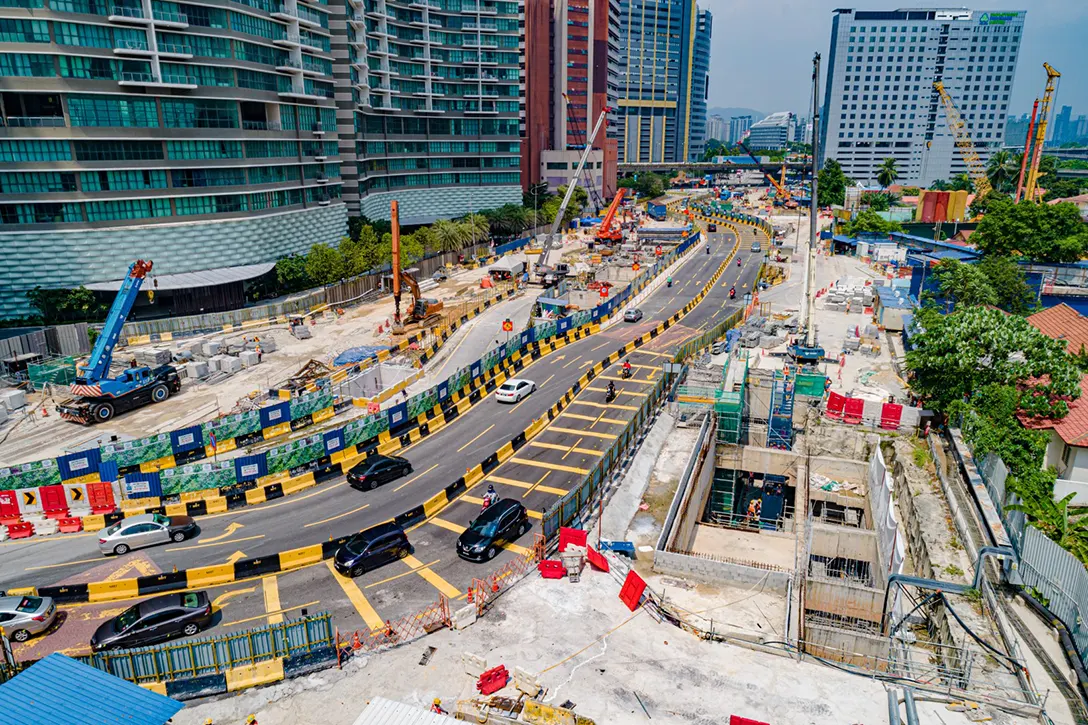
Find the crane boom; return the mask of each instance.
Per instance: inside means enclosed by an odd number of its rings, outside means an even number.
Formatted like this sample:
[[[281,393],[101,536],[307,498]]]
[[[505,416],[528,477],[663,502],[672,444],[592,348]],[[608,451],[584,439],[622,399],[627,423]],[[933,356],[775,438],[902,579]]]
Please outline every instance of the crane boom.
[[[613,222],[620,205],[625,194],[626,188],[621,187],[609,207],[597,233],[597,239],[604,240],[610,240],[619,239],[621,235],[619,231],[613,228]]]
[[[764,172],[765,176],[775,189],[782,201],[785,202],[790,200],[791,196],[788,190],[773,177],[770,173]],[[739,141],[738,144],[756,164],[757,168],[761,168],[761,162],[743,141]],[[783,175],[785,171],[785,164],[783,164]]]
[[[566,192],[558,211],[551,230],[543,249],[543,258],[547,266],[552,266],[551,253],[557,249],[557,235],[567,208],[577,185],[577,180],[581,175],[597,135],[603,124],[609,109],[605,108],[601,113],[594,127],[591,137],[587,138],[585,147],[576,170],[569,184]]]
[[[94,385],[107,377],[111,366],[113,352],[127,318],[135,302],[145,277],[151,270],[153,265],[151,261],[137,260],[131,264],[108,314],[100,334],[95,343],[87,364],[81,367],[78,383],[82,385]]]
[[[1049,113],[1056,86],[1056,82],[1062,75],[1048,63],[1044,62],[1044,68],[1047,74],[1047,82],[1041,104],[1038,124],[1035,137],[1035,145],[1025,189],[1025,198],[1032,201],[1036,201],[1036,190],[1039,178],[1039,164],[1043,147],[1045,142]]]
[[[1021,200],[1026,176],[1027,162],[1031,154],[1032,141],[1040,100],[1036,97],[1033,107],[1021,160],[1021,165],[1014,200],[1017,204]]]
[[[933,84],[940,97],[944,107],[949,127],[951,131],[971,176],[978,197],[985,196],[993,190],[988,178],[986,168],[978,154],[967,128],[958,111],[952,98],[941,81],[937,81]]]

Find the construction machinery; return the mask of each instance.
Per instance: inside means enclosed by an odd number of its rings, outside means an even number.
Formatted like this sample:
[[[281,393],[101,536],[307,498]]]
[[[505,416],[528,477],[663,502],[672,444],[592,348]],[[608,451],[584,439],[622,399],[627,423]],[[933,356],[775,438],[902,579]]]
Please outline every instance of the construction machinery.
[[[1044,68],[1047,74],[1047,82],[1040,106],[1039,119],[1035,134],[1035,144],[1024,192],[1024,197],[1029,200],[1036,201],[1036,191],[1040,175],[1039,166],[1043,147],[1045,143],[1049,114],[1058,79],[1062,75],[1048,63],[1044,62]]]
[[[785,180],[786,166],[784,161],[782,169],[782,181],[777,180],[771,173],[763,172],[766,178],[775,190],[777,194],[775,202],[776,205],[784,205],[788,208],[795,208],[799,205],[793,200],[791,195],[785,185]],[[755,162],[757,169],[761,168],[761,161],[743,141],[737,143],[748,155]]]
[[[1017,204],[1021,199],[1025,181],[1028,157],[1031,155],[1031,148],[1040,100],[1036,98],[1033,105],[1033,109],[1030,120],[1025,140],[1024,150],[1022,154],[1020,170],[1014,200]]]
[[[620,188],[609,206],[596,235],[597,242],[614,242],[622,240],[623,235],[619,225],[614,225],[615,217],[624,197],[626,190],[625,188]]]
[[[952,98],[941,81],[937,81],[933,84],[940,97],[946,114],[948,125],[967,167],[975,188],[976,195],[979,199],[993,191],[986,172],[986,167],[976,151],[975,146],[965,124],[960,115]]]
[[[392,251],[392,282],[394,302],[394,313],[392,330],[394,334],[402,334],[406,332],[406,326],[415,324],[424,327],[432,327],[442,321],[443,302],[433,299],[423,298],[417,281],[401,267],[399,216],[398,202],[394,200],[391,203]],[[401,318],[401,284],[407,285],[412,295],[412,303],[405,320]]]
[[[77,366],[77,376],[70,386],[70,391],[75,397],[64,401],[56,407],[62,419],[86,425],[109,421],[118,414],[152,403],[161,403],[180,390],[181,383],[178,371],[172,365],[164,365],[153,368],[137,365],[135,360],[117,377],[109,377],[114,351],[126,320],[137,298],[143,282],[153,265],[151,261],[138,260],[131,264],[85,365]]]

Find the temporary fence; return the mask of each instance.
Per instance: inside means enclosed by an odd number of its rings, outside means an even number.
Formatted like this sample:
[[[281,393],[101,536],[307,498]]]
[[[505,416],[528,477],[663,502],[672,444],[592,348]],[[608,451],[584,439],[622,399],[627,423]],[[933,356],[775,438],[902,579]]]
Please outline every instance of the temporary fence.
[[[520,554],[482,579],[474,578],[468,592],[468,601],[476,606],[478,616],[482,616],[502,592],[531,571],[545,558],[546,535],[538,533],[534,537],[534,544],[524,554]]]
[[[51,359],[39,364],[32,364],[27,366],[27,375],[30,386],[40,392],[48,386],[61,387],[65,389],[75,380],[76,375],[75,358],[69,356]]]
[[[335,634],[335,647],[337,655],[337,663],[341,664],[346,655],[357,652],[373,653],[380,650],[400,645],[447,627],[451,624],[449,601],[445,596],[440,596],[439,599],[416,612],[395,620],[386,620],[382,626],[366,630],[356,630],[351,633],[341,633],[338,628]]]

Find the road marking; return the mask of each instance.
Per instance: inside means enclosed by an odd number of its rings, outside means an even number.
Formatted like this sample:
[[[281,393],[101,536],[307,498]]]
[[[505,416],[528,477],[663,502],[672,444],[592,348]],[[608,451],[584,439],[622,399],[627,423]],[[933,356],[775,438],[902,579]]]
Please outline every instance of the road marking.
[[[523,465],[580,474],[588,474],[591,470],[582,468],[526,459],[512,458],[511,462]]]
[[[457,500],[473,504],[481,507],[483,503],[483,499],[465,494],[458,498]],[[532,518],[542,520],[543,516],[543,512],[527,509],[527,514]]]
[[[579,448],[579,444],[584,440],[584,437],[579,437],[574,444],[569,447],[561,458],[561,460],[565,460],[573,452],[582,452],[584,449]],[[588,455],[598,455],[598,452],[594,451]]]
[[[215,598],[212,602],[213,611],[218,611],[223,609],[227,604],[229,599],[243,594],[252,593],[257,587],[249,587],[226,591]]]
[[[283,622],[283,618],[279,594],[277,576],[263,576],[262,583],[265,610],[268,615],[268,624],[278,624]]]
[[[311,602],[292,607],[281,609],[275,612],[268,612],[264,614],[225,623],[221,626],[228,627],[255,621],[263,619],[272,615],[277,615],[281,616],[285,613],[311,607],[321,603],[319,599]]]
[[[516,487],[526,489],[532,488],[536,484],[532,484],[527,482],[492,475],[487,477],[485,480],[491,481]],[[539,486],[537,490],[555,495],[564,495],[569,492],[567,490],[546,486]]]
[[[491,425],[458,449],[457,448],[457,452],[461,452],[468,447],[493,428],[495,424]]]
[[[101,564],[105,562],[103,558],[97,558],[95,559],[81,560],[57,564],[43,565],[25,568],[24,571],[32,571],[50,569],[80,564],[93,563]]]
[[[552,378],[554,378],[555,374],[554,373],[548,377],[545,381],[541,383],[538,387],[542,387],[548,383]]]
[[[600,416],[594,417],[565,411],[560,413],[559,417],[566,417],[579,420],[590,421],[594,425],[600,422],[618,425],[626,425],[628,421],[608,418],[603,418],[604,412],[602,412]]]
[[[203,539],[204,543],[212,543],[225,539],[244,526],[243,524],[236,522],[231,522],[227,527],[223,534],[213,537]]]
[[[531,493],[549,476],[552,471],[549,470],[545,472],[542,477],[528,489],[523,493],[522,498],[526,497]]]
[[[590,406],[598,408],[613,409],[632,411],[637,411],[639,407],[619,404],[605,404],[589,401],[575,400],[570,403],[572,405],[581,405]]]
[[[242,509],[197,517],[198,522],[229,516],[243,515],[260,511],[266,511],[278,507],[286,505],[299,503],[313,497],[330,491],[347,484],[346,480],[327,485],[322,485],[318,490],[311,493],[300,496],[292,496],[276,503],[268,503],[256,506],[247,507]]]
[[[408,555],[402,559],[416,573],[446,596],[454,598],[458,597],[462,592],[455,587],[435,572],[412,555]]]
[[[573,446],[569,446],[542,442],[533,440],[530,444],[531,446],[562,451],[566,453],[575,452],[587,455],[600,455],[604,451],[577,447],[577,443]]]
[[[159,569],[148,559],[139,554],[138,556],[129,558],[123,566],[110,573],[105,580],[108,581],[116,581],[126,577],[130,572],[134,570],[141,576],[146,576],[159,573]]]
[[[565,369],[575,362],[581,359],[582,355],[578,355],[562,366],[562,369]]]
[[[436,468],[437,468],[438,464],[436,463],[429,468],[425,471],[417,475],[394,489],[394,492],[398,491],[404,488],[415,481],[424,476]]]
[[[675,356],[643,349],[639,348],[636,352],[643,354],[651,355],[665,358],[669,360],[673,360]]]
[[[213,543],[201,544],[183,547],[174,547],[165,549],[166,552],[170,552],[190,550],[213,547],[223,545],[231,545],[242,542],[261,539],[265,538],[265,535],[254,535],[256,536],[245,537],[238,539]]]
[[[641,384],[651,384],[656,381],[651,378],[642,379],[638,378],[623,378],[618,376],[598,375],[596,379],[604,379],[622,382],[631,382]]]
[[[593,431],[587,431],[555,426],[552,426],[544,430],[554,432],[572,434],[608,439],[613,440],[617,438],[617,435],[597,432]]]
[[[594,352],[610,344],[615,344],[610,340],[609,340],[591,349],[590,352]]]
[[[467,527],[461,526],[452,522],[436,517],[428,522],[459,534],[464,532]],[[501,547],[521,555],[526,555],[530,553],[530,550],[515,544],[507,543]],[[454,597],[461,593],[455,590],[456,594],[447,594],[447,596]]]
[[[233,564],[241,560],[246,558],[246,556],[243,552],[239,550],[230,555],[227,559],[226,564]]]
[[[518,402],[508,411],[508,415],[514,412],[531,397],[531,393]]]
[[[309,523],[304,525],[304,528],[318,525],[330,522],[351,515],[368,508],[370,504],[364,504],[364,505],[346,512],[322,520]]]
[[[366,597],[353,579],[345,577],[335,570],[333,560],[325,560],[326,566],[369,628],[373,631],[378,631],[384,627],[384,622],[369,602]]]
[[[412,574],[415,570],[410,570],[389,577],[380,581],[366,585],[363,589],[367,589],[379,586]],[[437,559],[424,566],[430,567],[440,562],[441,560]],[[480,500],[482,504],[482,499],[480,499]]]
[[[621,395],[625,395],[643,397],[648,397],[647,393],[638,392],[621,390],[617,390],[617,396]],[[608,392],[605,388],[590,387],[586,386],[585,390],[596,392]]]
[[[591,360],[589,360],[584,362],[579,365],[579,368],[583,368],[586,367],[591,366],[595,363]]]

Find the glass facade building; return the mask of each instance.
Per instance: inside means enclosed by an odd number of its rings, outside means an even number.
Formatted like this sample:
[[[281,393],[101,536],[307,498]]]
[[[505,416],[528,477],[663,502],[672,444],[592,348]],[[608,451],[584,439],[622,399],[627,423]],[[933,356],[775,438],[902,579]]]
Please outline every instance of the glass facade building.
[[[62,288],[115,279],[138,257],[153,259],[157,274],[172,274],[267,262],[308,248],[314,242],[335,243],[346,231],[346,207],[343,202],[329,7],[320,0],[203,0],[197,4],[154,0],[4,0],[0,18],[0,318],[29,314],[25,291],[34,287]]]
[[[838,159],[848,177],[873,185],[879,167],[888,158],[896,159],[901,184],[928,186],[935,180],[946,180],[968,171],[952,135],[934,82],[941,81],[953,99],[983,163],[1004,141],[1008,104],[1013,85],[1026,13],[952,9],[873,11],[841,9],[834,12],[821,130],[821,157]]]

